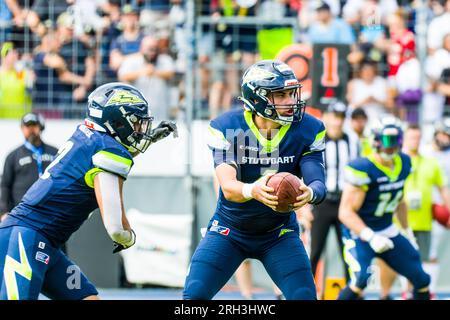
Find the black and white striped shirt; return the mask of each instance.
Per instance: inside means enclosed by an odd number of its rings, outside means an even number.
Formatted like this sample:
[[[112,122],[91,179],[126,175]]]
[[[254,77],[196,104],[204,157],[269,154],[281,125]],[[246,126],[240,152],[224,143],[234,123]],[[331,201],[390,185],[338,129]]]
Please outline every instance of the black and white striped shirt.
[[[336,193],[338,194],[342,192],[344,185],[344,169],[349,161],[357,157],[358,149],[352,138],[351,140],[348,135],[344,133],[342,137],[337,140],[333,140],[326,135],[326,146],[324,155],[325,157],[326,181],[326,185],[328,193]]]

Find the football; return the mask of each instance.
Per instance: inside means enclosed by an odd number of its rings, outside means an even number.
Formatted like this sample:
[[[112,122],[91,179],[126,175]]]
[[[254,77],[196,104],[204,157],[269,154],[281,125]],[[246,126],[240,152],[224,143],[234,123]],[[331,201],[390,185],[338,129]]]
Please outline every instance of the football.
[[[273,194],[278,196],[278,204],[276,208],[277,212],[285,213],[293,211],[293,205],[296,201],[297,197],[303,193],[299,188],[301,184],[300,179],[296,176],[290,173],[286,172],[279,172],[268,179],[266,185],[273,188],[274,190]]]
[[[450,228],[450,213],[445,206],[436,204],[433,204],[432,208],[433,218],[446,228]]]

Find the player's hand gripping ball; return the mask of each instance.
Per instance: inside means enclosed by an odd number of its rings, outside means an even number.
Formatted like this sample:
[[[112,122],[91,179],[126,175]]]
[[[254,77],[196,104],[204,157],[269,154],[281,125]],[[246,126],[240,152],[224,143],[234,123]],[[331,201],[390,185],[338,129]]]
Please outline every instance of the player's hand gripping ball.
[[[293,211],[293,206],[296,202],[296,198],[302,194],[303,192],[299,189],[301,185],[301,180],[296,176],[290,173],[286,172],[279,172],[268,179],[266,185],[273,188],[274,192],[271,194],[278,196],[278,204],[275,211],[282,213],[288,213]]]

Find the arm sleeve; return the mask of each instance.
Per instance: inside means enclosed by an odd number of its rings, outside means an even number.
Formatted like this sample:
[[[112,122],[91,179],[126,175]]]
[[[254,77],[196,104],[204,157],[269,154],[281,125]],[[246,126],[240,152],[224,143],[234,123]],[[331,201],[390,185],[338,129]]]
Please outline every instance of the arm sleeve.
[[[225,163],[229,164],[233,166],[237,169],[236,155],[233,148],[231,143],[227,140],[223,132],[215,121],[211,121],[207,134],[207,145],[212,151],[214,163],[214,168],[221,164]]]
[[[98,176],[98,180],[102,206],[103,220],[105,227],[112,240],[124,245],[133,245],[129,242],[134,242],[133,236],[131,232],[124,229],[122,222],[122,199],[119,186],[119,180],[120,178],[113,174],[105,172],[101,172]]]
[[[322,202],[325,198],[326,194],[325,177],[325,171],[323,157],[323,151],[306,154],[308,155],[302,157],[300,164],[303,177],[304,183],[313,190],[313,199],[309,202],[313,204],[318,204]]]
[[[14,179],[14,157],[11,153],[6,159],[4,166],[3,174],[1,182],[1,186],[0,209],[0,214],[8,212],[12,209],[12,203],[11,199],[12,187]]]
[[[318,132],[315,137],[314,141],[310,145],[303,153],[300,162],[300,167],[305,184],[313,190],[313,199],[309,202],[313,204],[318,204],[324,200],[326,195],[325,176],[324,158],[323,153],[325,149],[325,139],[326,131],[324,125],[322,123]]]

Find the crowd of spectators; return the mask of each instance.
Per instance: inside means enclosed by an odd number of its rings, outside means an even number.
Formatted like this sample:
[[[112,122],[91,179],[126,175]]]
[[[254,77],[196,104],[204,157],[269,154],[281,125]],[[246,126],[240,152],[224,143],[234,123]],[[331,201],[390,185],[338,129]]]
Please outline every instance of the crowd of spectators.
[[[1,56],[0,79],[0,118],[18,118],[31,109],[44,114],[47,118],[78,118],[84,116],[85,103],[90,92],[97,86],[110,81],[124,81],[134,84],[144,92],[154,110],[159,112],[155,115],[158,120],[177,116],[175,108],[179,105],[171,96],[177,96],[176,74],[183,70],[175,70],[176,51],[172,46],[172,24],[170,20],[170,11],[181,5],[181,1],[106,0],[2,0],[0,6],[0,40]],[[131,74],[136,68],[140,69],[138,74]]]
[[[0,0],[0,37],[1,55],[0,78],[0,117],[19,117],[32,108],[48,117],[81,117],[88,94],[94,87],[109,81],[122,81],[130,83],[142,90],[148,99],[157,119],[183,117],[187,47],[195,43],[195,82],[196,116],[209,118],[238,105],[239,79],[244,69],[265,55],[261,49],[265,43],[276,47],[262,30],[271,30],[278,41],[284,37],[306,44],[333,43],[349,45],[350,51],[347,60],[351,66],[346,97],[349,110],[362,106],[371,118],[386,112],[392,113],[409,122],[416,123],[419,119],[419,105],[424,106],[423,119],[428,122],[436,121],[450,112],[450,0],[199,0],[195,1],[195,17],[209,17],[209,22],[195,26],[195,42],[188,39],[186,31],[186,0]],[[420,61],[418,19],[422,11],[426,16],[426,57]],[[291,23],[281,23],[286,17],[297,22],[294,35]],[[237,18],[231,22],[221,18]],[[270,19],[275,22],[265,24]]]

